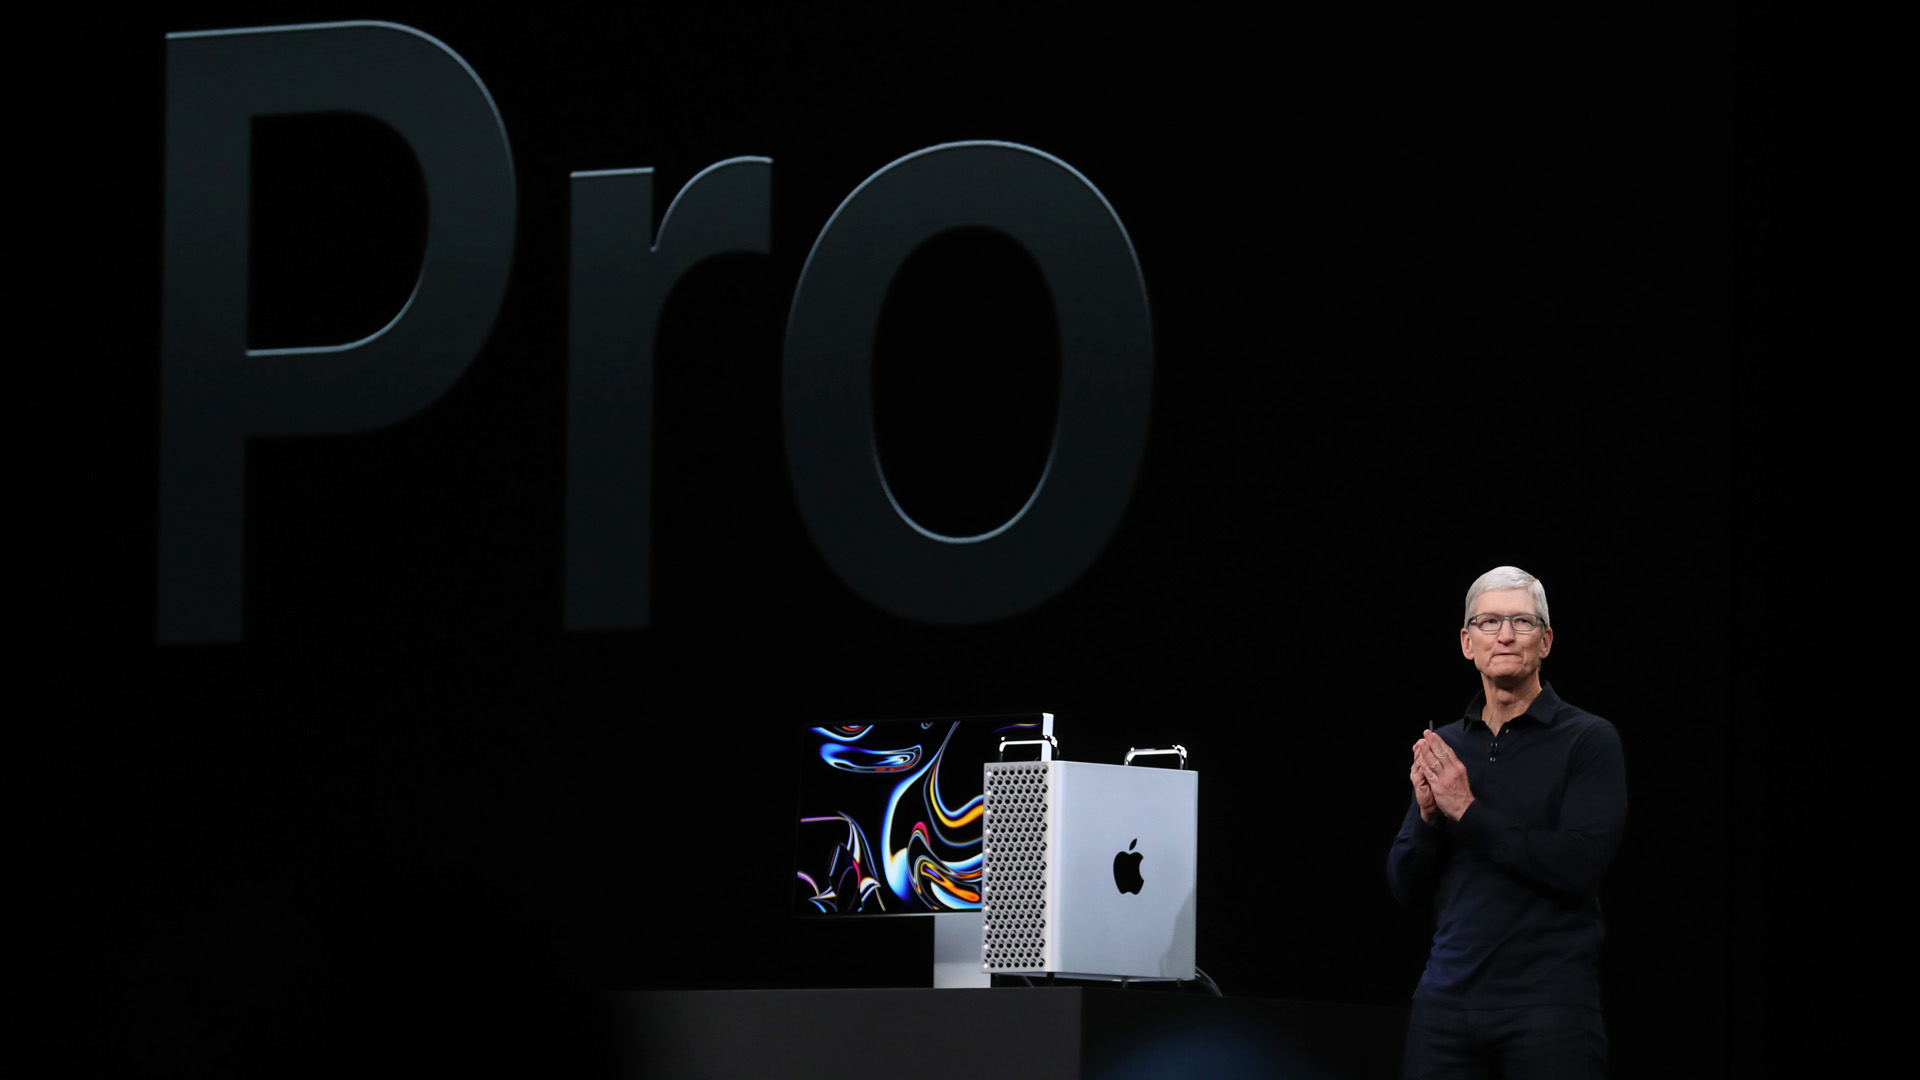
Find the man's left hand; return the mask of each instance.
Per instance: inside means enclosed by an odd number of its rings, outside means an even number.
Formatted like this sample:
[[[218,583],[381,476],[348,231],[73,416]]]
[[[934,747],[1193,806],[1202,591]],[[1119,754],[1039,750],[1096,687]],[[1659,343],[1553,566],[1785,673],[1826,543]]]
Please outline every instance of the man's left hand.
[[[1473,801],[1464,764],[1437,733],[1428,730],[1423,736],[1419,765],[1425,773],[1436,804],[1441,812],[1450,820],[1457,821]]]

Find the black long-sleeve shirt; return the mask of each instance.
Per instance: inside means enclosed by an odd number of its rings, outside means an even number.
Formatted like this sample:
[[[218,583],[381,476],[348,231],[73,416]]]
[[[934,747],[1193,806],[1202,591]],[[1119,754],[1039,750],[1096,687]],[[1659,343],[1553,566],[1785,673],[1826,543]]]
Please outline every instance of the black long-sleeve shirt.
[[[1426,967],[1413,998],[1467,1009],[1546,1004],[1599,1004],[1597,957],[1605,930],[1596,890],[1624,832],[1627,806],[1623,750],[1612,724],[1564,702],[1545,684],[1526,712],[1504,724],[1497,738],[1481,719],[1484,695],[1469,704],[1462,718],[1438,730],[1466,767],[1474,801],[1456,823],[1435,810],[1433,824],[1423,823],[1414,800],[1388,854],[1389,886],[1401,904],[1432,903],[1437,927]]]

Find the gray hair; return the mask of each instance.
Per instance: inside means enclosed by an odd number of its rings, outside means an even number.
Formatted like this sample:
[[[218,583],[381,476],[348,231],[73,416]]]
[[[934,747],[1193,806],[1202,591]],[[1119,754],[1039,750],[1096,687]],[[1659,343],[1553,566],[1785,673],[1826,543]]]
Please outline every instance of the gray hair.
[[[1479,596],[1486,592],[1526,588],[1538,611],[1544,624],[1551,625],[1547,600],[1543,584],[1538,578],[1515,566],[1499,566],[1485,573],[1475,580],[1467,592],[1463,622],[1475,613],[1474,605]]]

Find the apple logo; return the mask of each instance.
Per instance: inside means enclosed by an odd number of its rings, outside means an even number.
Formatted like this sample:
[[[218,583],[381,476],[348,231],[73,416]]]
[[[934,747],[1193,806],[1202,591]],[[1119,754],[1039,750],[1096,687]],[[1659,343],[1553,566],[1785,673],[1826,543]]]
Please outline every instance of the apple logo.
[[[1139,868],[1144,854],[1132,851],[1139,841],[1135,838],[1129,845],[1128,849],[1117,853],[1114,858],[1113,873],[1116,885],[1120,892],[1138,894],[1144,883]]]

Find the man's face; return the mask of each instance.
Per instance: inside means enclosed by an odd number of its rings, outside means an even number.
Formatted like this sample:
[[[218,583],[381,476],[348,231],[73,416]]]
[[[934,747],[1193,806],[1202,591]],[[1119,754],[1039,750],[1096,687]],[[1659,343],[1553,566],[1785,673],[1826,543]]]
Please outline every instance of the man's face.
[[[1461,630],[1462,654],[1472,661],[1483,676],[1504,687],[1520,687],[1537,676],[1541,661],[1550,653],[1553,636],[1552,628],[1543,626],[1531,634],[1517,634],[1510,620],[1503,620],[1496,631],[1487,633],[1468,625]],[[1478,597],[1474,605],[1473,615],[1539,615],[1527,589],[1487,591]]]

